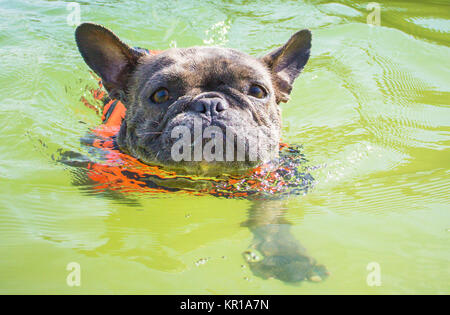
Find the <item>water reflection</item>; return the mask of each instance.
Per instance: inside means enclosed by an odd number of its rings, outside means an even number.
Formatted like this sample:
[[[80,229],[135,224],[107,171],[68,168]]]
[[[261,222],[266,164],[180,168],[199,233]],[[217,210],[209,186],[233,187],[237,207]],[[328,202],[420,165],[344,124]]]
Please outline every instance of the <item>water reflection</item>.
[[[285,201],[280,200],[272,201],[254,201],[248,212],[248,220],[242,225],[249,228],[252,233],[254,238],[250,251],[244,252],[244,256],[249,264],[251,269],[254,274],[265,279],[270,278],[275,278],[287,282],[296,282],[307,280],[317,282],[326,278],[329,274],[325,266],[318,264],[314,258],[310,257],[305,249],[290,231],[291,224],[285,218],[286,210]]]

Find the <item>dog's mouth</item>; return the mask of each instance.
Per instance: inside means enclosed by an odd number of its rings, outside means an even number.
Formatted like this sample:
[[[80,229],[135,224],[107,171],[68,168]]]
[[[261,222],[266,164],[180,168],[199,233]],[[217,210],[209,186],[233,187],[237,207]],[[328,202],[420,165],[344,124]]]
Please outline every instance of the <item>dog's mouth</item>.
[[[246,171],[274,158],[278,155],[278,138],[269,138],[270,134],[266,128],[250,125],[242,119],[237,119],[231,115],[227,117],[204,117],[188,112],[183,112],[167,122],[162,131],[139,139],[139,148],[136,153],[145,164],[157,164],[169,169],[175,170],[179,173],[183,173],[207,175],[214,175],[226,173],[231,174],[239,174]]]

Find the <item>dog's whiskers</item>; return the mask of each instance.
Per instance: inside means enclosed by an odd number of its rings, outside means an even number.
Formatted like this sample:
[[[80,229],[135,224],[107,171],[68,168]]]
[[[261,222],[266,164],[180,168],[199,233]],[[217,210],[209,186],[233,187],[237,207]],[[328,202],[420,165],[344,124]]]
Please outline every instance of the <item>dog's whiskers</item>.
[[[154,134],[161,134],[164,132],[144,132],[142,133],[138,133],[138,136],[142,136]]]

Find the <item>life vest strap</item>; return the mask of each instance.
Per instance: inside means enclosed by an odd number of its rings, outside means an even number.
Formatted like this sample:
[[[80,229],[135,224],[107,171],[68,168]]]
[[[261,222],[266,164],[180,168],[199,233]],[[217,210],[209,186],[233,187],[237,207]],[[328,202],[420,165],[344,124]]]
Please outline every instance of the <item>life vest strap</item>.
[[[102,125],[110,127],[119,127],[121,124],[125,116],[126,110],[126,109],[122,102],[118,100],[112,100],[109,102],[104,106],[102,118]]]
[[[114,110],[116,106],[119,101],[117,100],[113,100],[111,104],[111,102],[105,106],[104,111],[104,113],[102,117],[102,121],[103,123],[107,122]]]

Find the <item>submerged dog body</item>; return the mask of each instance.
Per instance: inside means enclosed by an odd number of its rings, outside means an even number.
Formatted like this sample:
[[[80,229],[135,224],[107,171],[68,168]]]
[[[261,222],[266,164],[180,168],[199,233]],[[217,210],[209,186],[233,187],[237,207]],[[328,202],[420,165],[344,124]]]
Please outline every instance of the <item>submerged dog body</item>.
[[[219,172],[225,168],[228,173],[249,168],[277,157],[281,128],[281,111],[278,103],[287,101],[294,81],[308,61],[311,47],[311,34],[307,29],[296,33],[285,45],[258,59],[233,49],[213,47],[174,48],[155,55],[150,55],[129,47],[110,31],[96,24],[86,23],[79,26],[76,31],[76,38],[79,49],[85,61],[101,78],[111,97],[122,101],[127,109],[117,140],[120,150],[137,158],[147,164],[157,164],[194,172]],[[206,147],[205,132],[215,142],[210,148],[216,159],[209,159],[202,154],[198,155],[194,144],[200,142],[202,147]],[[188,137],[188,146],[181,146],[185,159],[174,158],[174,149],[181,136]],[[176,132],[181,130],[188,131],[188,135]],[[240,149],[244,151],[241,159],[238,155]]]

